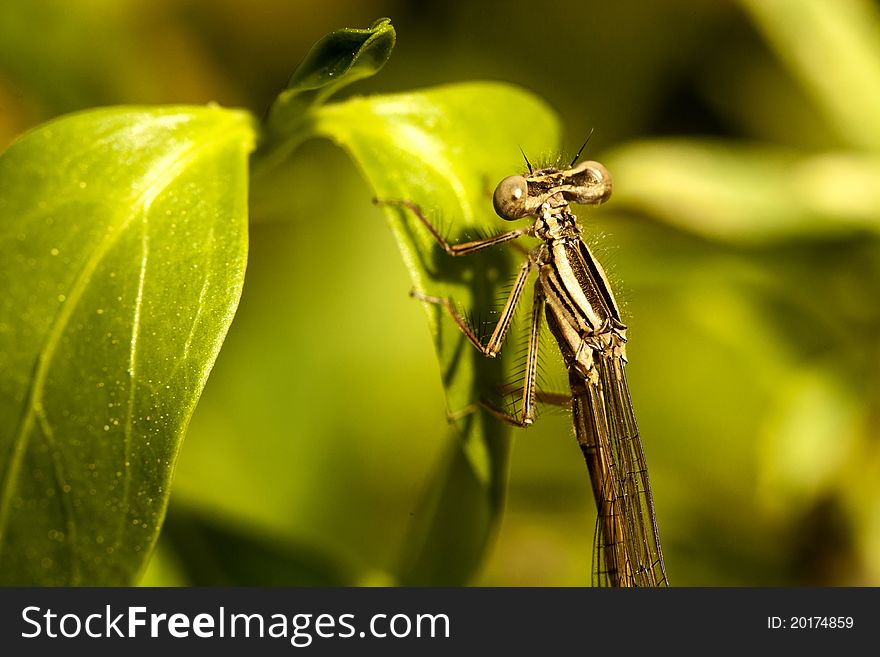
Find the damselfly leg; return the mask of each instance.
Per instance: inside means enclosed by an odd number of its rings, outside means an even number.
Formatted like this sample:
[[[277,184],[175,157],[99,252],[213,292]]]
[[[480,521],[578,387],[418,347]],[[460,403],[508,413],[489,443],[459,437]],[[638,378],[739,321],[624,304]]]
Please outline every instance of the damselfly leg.
[[[471,344],[487,357],[494,357],[499,353],[510,326],[533,264],[530,254],[523,261],[500,315],[488,342],[484,345],[474,330],[460,314],[451,300],[443,297],[436,297],[413,291],[410,295],[423,301],[444,307],[455,323]],[[544,306],[544,298],[540,288],[537,284],[535,290],[525,376],[522,394],[521,410],[519,418],[496,408],[485,400],[480,401],[480,405],[500,419],[518,426],[528,426],[534,422],[535,381],[537,366],[537,352],[541,318]],[[527,230],[510,231],[482,240],[453,245],[448,243],[414,203],[404,200],[377,200],[377,203],[404,207],[414,214],[440,245],[447,254],[455,256],[471,255],[486,249],[518,238],[531,232]]]

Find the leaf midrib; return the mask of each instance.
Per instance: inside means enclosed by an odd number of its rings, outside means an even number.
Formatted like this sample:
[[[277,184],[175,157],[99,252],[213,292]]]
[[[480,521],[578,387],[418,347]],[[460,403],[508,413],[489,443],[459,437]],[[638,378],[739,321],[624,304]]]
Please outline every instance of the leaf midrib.
[[[62,336],[96,269],[129,226],[140,216],[147,230],[148,213],[152,204],[191,163],[197,160],[201,152],[220,143],[233,140],[235,133],[224,124],[206,135],[201,141],[184,143],[175,155],[164,158],[140,178],[147,181],[153,173],[158,171],[155,180],[144,187],[130,202],[120,199],[119,208],[139,208],[116,220],[116,228],[106,234],[84,264],[51,325],[45,342],[36,359],[36,366],[26,396],[25,406],[12,446],[9,463],[0,482],[0,561],[3,554],[12,501],[20,474],[21,466],[38,413],[43,413],[42,397],[49,368]],[[127,424],[125,434],[126,469],[128,468],[131,437],[131,425]],[[129,477],[125,477],[123,496],[120,510],[127,508],[130,491]],[[77,581],[79,577],[77,560],[71,559],[72,570],[71,581]],[[131,416],[135,397],[133,389],[129,396],[128,416]],[[135,325],[132,336],[132,350],[136,346],[137,330]],[[64,524],[69,527],[76,522],[68,517]],[[117,530],[117,539],[124,527],[123,521]],[[136,384],[132,369],[131,383],[132,389]],[[73,541],[67,541],[68,548],[73,549]],[[66,505],[65,512],[70,513]]]

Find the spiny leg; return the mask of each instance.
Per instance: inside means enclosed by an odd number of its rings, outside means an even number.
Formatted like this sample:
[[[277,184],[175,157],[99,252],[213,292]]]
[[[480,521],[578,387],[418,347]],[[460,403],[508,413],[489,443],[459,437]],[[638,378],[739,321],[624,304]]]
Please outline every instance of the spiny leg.
[[[537,374],[538,349],[540,336],[540,331],[545,302],[543,291],[540,281],[536,281],[534,287],[534,298],[530,330],[525,379],[523,388],[522,405],[522,420],[524,424],[531,424],[534,419],[535,387]]]
[[[536,281],[534,289],[534,298],[529,337],[525,376],[522,392],[522,402],[520,418],[496,408],[486,402],[481,402],[484,408],[500,419],[514,425],[523,427],[531,425],[534,421],[535,385],[537,370],[538,350],[540,334],[540,324],[545,304],[545,300],[540,281]]]
[[[544,404],[570,409],[572,402],[572,396],[568,394],[547,392],[536,390],[534,393],[534,401]],[[483,399],[479,405],[496,417],[501,420],[518,427],[525,427],[533,424],[533,412],[530,420],[526,422],[512,414],[499,409]],[[472,412],[472,405],[468,407],[468,412]]]
[[[527,257],[522,265],[497,323],[487,345],[483,346],[479,338],[448,298],[431,296],[415,291],[410,292],[412,296],[427,302],[444,306],[458,327],[472,345],[487,357],[495,357],[499,352],[508,331],[520,297],[532,265],[531,254],[527,249],[519,248]],[[537,284],[532,320],[526,378],[523,394],[522,419],[518,419],[498,409],[484,401],[479,404],[501,419],[519,426],[527,426],[534,421],[534,383],[536,371],[540,316],[543,309],[544,298]],[[533,227],[510,231],[487,239],[457,244],[449,244],[413,202],[403,199],[374,199],[375,204],[405,207],[417,217],[447,254],[454,257],[473,254],[488,248],[514,240],[524,235],[532,235]],[[464,414],[472,412],[473,408],[468,406]]]
[[[552,392],[535,389],[535,401],[540,404],[544,404],[557,407],[570,409],[572,401],[572,393]],[[499,385],[497,389],[500,394],[507,395],[519,392],[521,388],[518,385],[510,384]]]
[[[521,267],[512,290],[508,297],[501,315],[487,345],[483,346],[475,332],[462,317],[448,298],[430,296],[414,291],[410,293],[414,297],[433,304],[444,306],[459,328],[472,345],[487,357],[495,357],[499,352],[511,322],[517,305],[531,268],[531,260],[526,260]]]
[[[568,406],[571,402],[571,395],[539,392],[535,389],[541,321],[545,300],[540,283],[536,283],[531,321],[524,385],[522,391],[522,398],[521,414],[519,418],[512,414],[501,410],[484,400],[479,403],[482,407],[501,420],[519,427],[530,426],[534,420],[534,406],[536,400],[560,406]],[[485,354],[489,355],[476,336],[448,299],[434,297],[413,293],[416,297],[429,302],[444,305],[456,323],[471,343]],[[504,309],[515,307],[520,293],[515,285],[514,289]],[[522,272],[528,273],[528,262],[524,264],[516,283],[524,282],[525,278]],[[502,341],[508,327],[504,327],[500,334]],[[473,407],[469,406],[465,414],[472,412]],[[503,315],[499,325],[506,319]],[[508,316],[507,326],[511,320]]]
[[[567,393],[549,392],[538,390],[536,390],[535,397],[537,402],[563,408],[570,408],[572,400],[572,395]]]
[[[482,408],[504,421],[519,427],[526,426],[517,418],[513,415],[505,412],[485,401],[477,403],[472,403],[457,411],[447,413],[447,420],[451,422],[457,421],[468,416]],[[538,403],[544,403],[565,408],[570,408],[572,399],[571,395],[560,393],[548,393],[540,391],[535,391],[535,398]]]
[[[405,199],[373,199],[377,205],[385,205],[403,207],[413,213],[426,228],[447,254],[451,256],[460,256],[469,255],[532,233],[532,227],[518,229],[500,234],[490,238],[458,244],[449,244],[422,213],[418,205]]]

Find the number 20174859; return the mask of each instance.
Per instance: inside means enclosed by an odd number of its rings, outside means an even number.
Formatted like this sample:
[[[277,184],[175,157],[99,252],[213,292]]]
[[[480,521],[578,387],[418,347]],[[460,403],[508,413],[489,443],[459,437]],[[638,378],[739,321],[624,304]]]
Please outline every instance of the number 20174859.
[[[786,618],[775,616],[767,616],[767,625],[768,629],[852,629],[854,626],[854,619],[849,616],[793,616]]]

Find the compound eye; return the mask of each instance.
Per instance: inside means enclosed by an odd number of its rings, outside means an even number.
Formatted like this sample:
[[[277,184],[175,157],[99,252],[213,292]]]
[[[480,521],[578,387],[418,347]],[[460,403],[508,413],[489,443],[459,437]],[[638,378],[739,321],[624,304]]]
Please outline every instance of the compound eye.
[[[495,189],[493,200],[494,209],[501,218],[507,220],[516,220],[530,214],[529,204],[528,185],[526,179],[522,176],[509,176],[501,181]]]
[[[613,187],[611,175],[601,163],[593,161],[584,161],[566,173],[566,177],[573,188],[563,192],[563,196],[569,201],[580,204],[591,205],[597,205],[603,203],[610,197]]]

